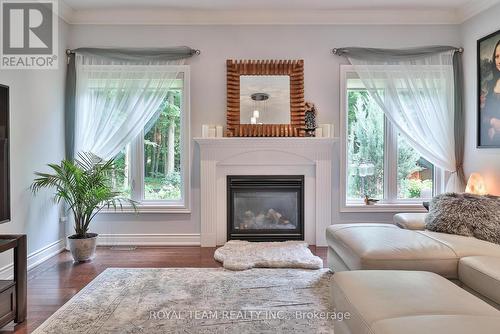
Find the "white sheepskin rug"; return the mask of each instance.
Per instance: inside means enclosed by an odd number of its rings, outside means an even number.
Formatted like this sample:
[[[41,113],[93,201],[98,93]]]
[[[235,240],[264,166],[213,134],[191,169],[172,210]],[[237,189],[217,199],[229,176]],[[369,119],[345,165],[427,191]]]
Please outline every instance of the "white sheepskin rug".
[[[291,268],[314,269],[319,269],[323,268],[323,260],[319,257],[312,254],[308,247],[307,243],[300,241],[270,242],[252,242],[236,240],[232,240],[227,242],[224,246],[217,249],[214,254],[215,260],[223,263],[224,268],[231,270],[245,270],[253,268]]]

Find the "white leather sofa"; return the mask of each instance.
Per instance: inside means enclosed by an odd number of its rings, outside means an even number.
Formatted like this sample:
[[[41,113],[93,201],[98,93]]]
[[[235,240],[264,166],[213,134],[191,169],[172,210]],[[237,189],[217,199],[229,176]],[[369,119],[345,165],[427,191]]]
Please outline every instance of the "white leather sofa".
[[[458,279],[458,267],[460,259],[469,256],[487,256],[500,257],[500,246],[492,243],[473,238],[455,235],[434,232],[423,230],[409,230],[401,228],[393,224],[340,224],[328,226],[326,233],[328,247],[328,263],[331,269],[336,272],[350,270],[416,270],[433,272],[450,279]]]
[[[355,315],[351,319],[335,322],[335,334],[382,333],[486,333],[500,333],[500,258],[500,245],[468,237],[425,231],[424,215],[401,214],[395,216],[394,224],[347,224],[333,225],[327,228],[328,256],[329,267],[334,271],[334,304],[337,312],[349,312]]]
[[[440,276],[429,272],[401,271],[387,271],[371,270],[369,271],[352,271],[335,273],[333,277],[333,299],[336,312],[344,312],[344,320],[334,321],[334,334],[468,334],[472,333],[483,334],[500,334],[500,311]]]

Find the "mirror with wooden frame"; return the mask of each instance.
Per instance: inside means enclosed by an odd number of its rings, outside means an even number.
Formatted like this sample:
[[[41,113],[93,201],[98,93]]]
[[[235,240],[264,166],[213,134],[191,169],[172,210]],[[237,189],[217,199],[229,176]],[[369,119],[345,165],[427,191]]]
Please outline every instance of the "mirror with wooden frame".
[[[227,60],[227,128],[226,135],[230,137],[285,137],[304,136],[304,113],[305,109],[304,96],[303,60]]]

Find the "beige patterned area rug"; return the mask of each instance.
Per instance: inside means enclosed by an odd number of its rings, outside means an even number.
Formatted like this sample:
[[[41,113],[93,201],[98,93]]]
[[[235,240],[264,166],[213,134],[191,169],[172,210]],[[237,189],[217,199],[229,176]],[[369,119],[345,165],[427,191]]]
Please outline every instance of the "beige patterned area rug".
[[[171,333],[333,333],[334,311],[331,301],[330,282],[333,274],[327,270],[255,269],[236,272],[220,268],[214,269],[183,268],[175,269],[114,269],[107,269],[63,306],[33,333],[37,334],[130,333],[164,334]]]
[[[224,268],[232,270],[244,270],[252,268],[290,268],[319,269],[323,268],[323,260],[319,257],[312,254],[306,242],[300,241],[268,242],[253,242],[237,240],[230,240],[224,246],[217,249],[214,254],[215,260],[223,263]]]

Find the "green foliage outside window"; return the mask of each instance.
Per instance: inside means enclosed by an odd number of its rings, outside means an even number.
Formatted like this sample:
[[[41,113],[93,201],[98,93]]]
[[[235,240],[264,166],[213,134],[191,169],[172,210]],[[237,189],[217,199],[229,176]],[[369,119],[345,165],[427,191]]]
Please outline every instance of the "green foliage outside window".
[[[421,198],[423,189],[427,189],[431,190],[433,186],[432,175],[432,165],[424,159],[420,157],[420,154],[416,151],[400,136],[398,142],[398,198],[404,199]],[[429,172],[430,179],[423,179],[421,175],[418,179],[410,176],[424,171],[425,169],[429,169],[430,173]]]
[[[181,177],[181,145],[180,141],[181,135],[181,114],[182,90],[170,90],[160,106],[157,116],[150,121],[146,126],[144,130],[144,199],[149,200],[177,200],[181,199],[182,180]],[[129,183],[129,153],[126,148],[115,158],[115,164],[121,172],[113,177],[113,188],[131,197],[131,191]]]
[[[181,150],[180,146],[181,130],[181,107],[182,95],[180,90],[170,90],[161,106],[158,117],[153,123],[146,127],[147,133],[145,133],[144,158],[145,186],[145,199],[152,200],[176,200],[181,198]]]
[[[348,141],[347,195],[347,199],[362,199],[365,194],[371,197],[380,199],[384,198],[384,125],[385,119],[382,111],[366,90],[360,89],[349,89],[347,94],[348,100],[348,122],[347,137]],[[397,164],[398,198],[420,198],[423,189],[432,189],[432,179],[419,179],[413,176],[424,170],[423,162],[429,164],[432,171],[432,165],[421,158],[419,153],[412,148],[406,141],[401,138],[398,142]],[[364,185],[362,179],[359,175],[359,164],[368,162],[374,164],[374,175],[364,177]]]
[[[375,198],[383,198],[384,182],[384,118],[383,113],[369,96],[367,90],[348,90],[348,97],[348,192],[347,197],[350,199],[359,199],[363,198],[365,194]],[[365,177],[364,184],[364,189],[362,189],[362,179],[359,175],[358,166],[364,162],[374,163],[374,175]]]

